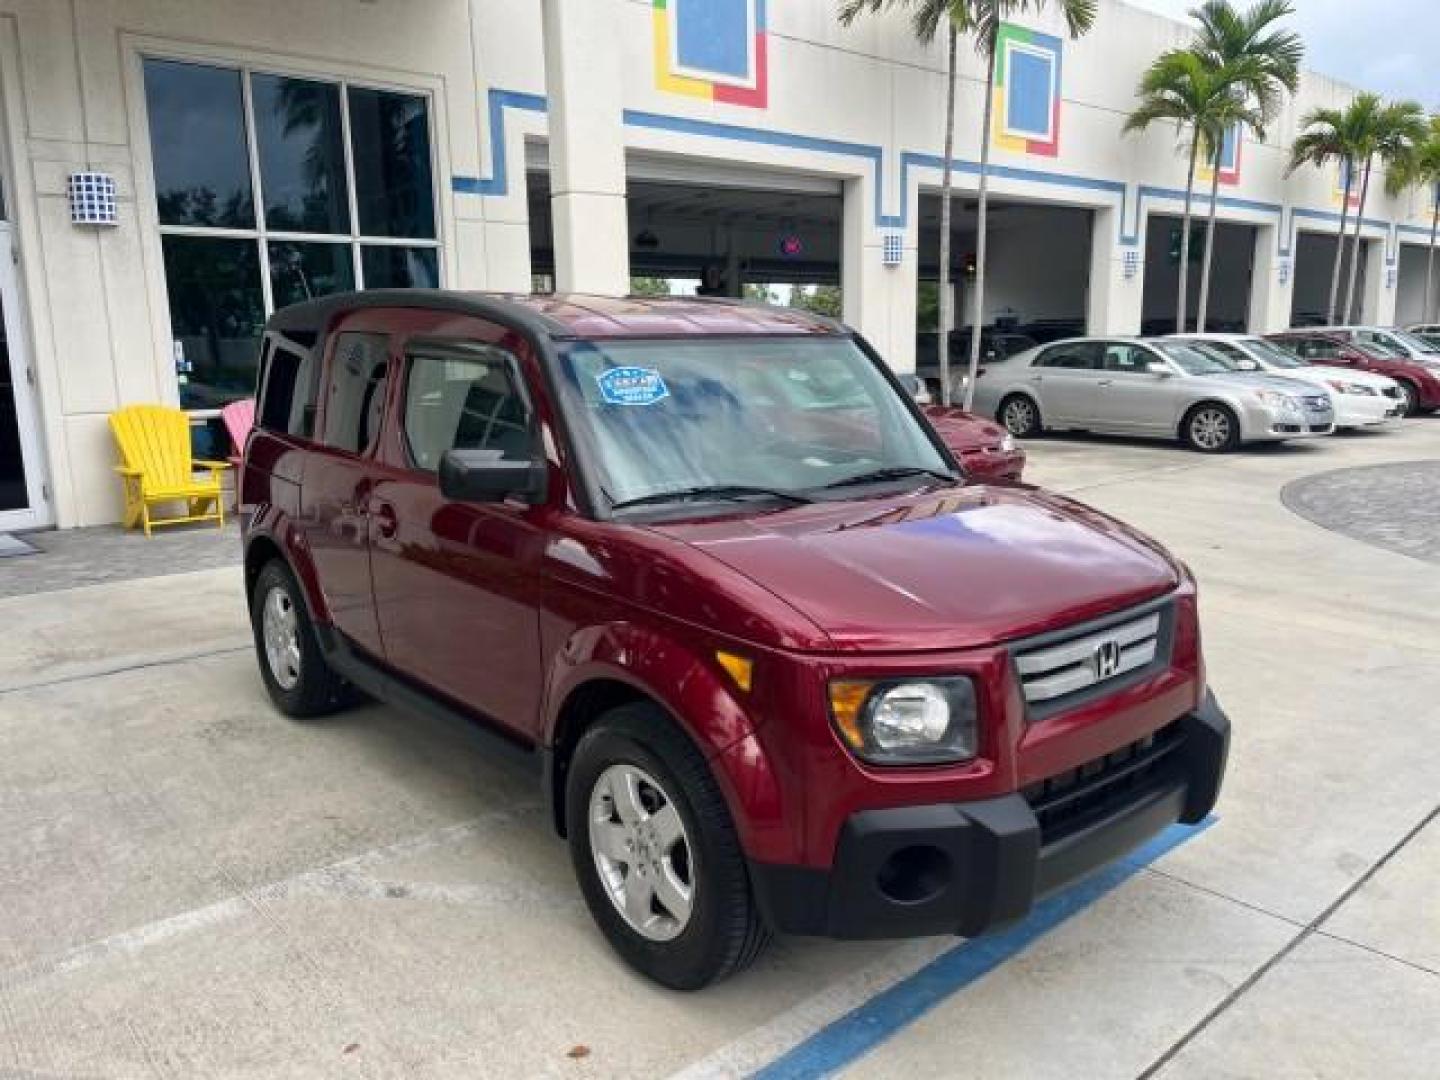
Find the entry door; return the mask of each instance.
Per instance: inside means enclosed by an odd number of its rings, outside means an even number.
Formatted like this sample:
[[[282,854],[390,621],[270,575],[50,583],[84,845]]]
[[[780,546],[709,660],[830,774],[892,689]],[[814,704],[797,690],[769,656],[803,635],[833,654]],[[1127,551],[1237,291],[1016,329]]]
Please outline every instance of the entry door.
[[[439,491],[437,471],[442,453],[453,448],[491,451],[498,459],[523,460],[538,452],[533,417],[515,354],[497,344],[474,342],[409,345],[398,395],[401,440],[386,440],[395,457],[375,487],[370,502],[374,590],[386,657],[390,664],[518,733],[534,735],[540,703],[539,580],[537,569],[544,549],[544,508],[508,503],[474,505],[447,501]]]
[[[34,402],[33,369],[21,323],[11,227],[0,222],[0,382],[0,531],[44,526],[52,523],[51,508],[45,496],[44,465]]]

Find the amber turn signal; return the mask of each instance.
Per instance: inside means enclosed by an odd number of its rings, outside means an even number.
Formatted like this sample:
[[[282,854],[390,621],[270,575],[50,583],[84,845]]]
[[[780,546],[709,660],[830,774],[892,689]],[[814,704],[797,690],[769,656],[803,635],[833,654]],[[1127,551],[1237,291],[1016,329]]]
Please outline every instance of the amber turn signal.
[[[829,683],[830,706],[834,724],[853,751],[863,747],[865,740],[860,727],[860,715],[868,695],[874,684],[867,681],[852,681],[842,680]]]
[[[753,674],[753,661],[746,657],[722,650],[717,650],[715,654],[716,660],[727,673],[738,688],[747,693],[751,690]]]

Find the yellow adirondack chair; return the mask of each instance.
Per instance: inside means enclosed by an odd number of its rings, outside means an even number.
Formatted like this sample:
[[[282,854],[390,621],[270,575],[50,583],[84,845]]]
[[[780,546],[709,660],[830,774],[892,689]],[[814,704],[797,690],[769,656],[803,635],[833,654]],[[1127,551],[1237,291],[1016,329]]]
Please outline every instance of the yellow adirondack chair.
[[[213,520],[222,528],[224,523],[221,472],[231,466],[224,462],[192,459],[189,420],[182,410],[163,406],[141,405],[125,407],[110,415],[109,424],[119,447],[122,464],[115,466],[124,483],[126,528],[141,524],[148,537],[153,526]],[[165,503],[184,503],[187,512],[182,516],[153,517],[151,508]],[[209,475],[196,478],[196,469],[207,470]]]

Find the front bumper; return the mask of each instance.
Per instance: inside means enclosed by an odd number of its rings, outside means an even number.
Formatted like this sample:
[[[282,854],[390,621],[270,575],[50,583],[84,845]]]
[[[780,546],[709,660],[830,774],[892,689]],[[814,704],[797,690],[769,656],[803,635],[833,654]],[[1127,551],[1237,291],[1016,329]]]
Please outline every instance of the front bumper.
[[[1387,422],[1400,420],[1403,416],[1402,407],[1398,399],[1382,395],[1368,396],[1342,394],[1336,396],[1335,426],[1339,428],[1353,428],[1379,425]]]
[[[775,931],[851,939],[896,938],[940,934],[972,935],[1024,918],[1038,898],[1127,853],[1172,823],[1198,823],[1210,813],[1218,795],[1228,754],[1230,721],[1209,693],[1200,708],[1172,724],[1154,737],[1151,746],[1121,760],[1120,750],[1072,772],[1080,779],[1057,795],[1049,781],[1031,791],[971,802],[867,810],[852,815],[842,830],[832,867],[826,869],[751,863],[751,877],[761,909]]]

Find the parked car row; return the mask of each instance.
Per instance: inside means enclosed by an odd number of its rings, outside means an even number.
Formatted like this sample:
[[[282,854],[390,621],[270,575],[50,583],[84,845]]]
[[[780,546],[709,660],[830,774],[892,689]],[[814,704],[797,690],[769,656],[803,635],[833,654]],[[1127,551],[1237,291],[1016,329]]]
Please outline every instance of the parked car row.
[[[1368,327],[1334,327],[1261,336],[1236,333],[1193,334],[1141,339],[1080,337],[1041,346],[982,369],[974,400],[976,413],[995,417],[1014,437],[1028,437],[1046,430],[1079,430],[1158,438],[1177,438],[1197,451],[1217,454],[1246,443],[1320,437],[1335,430],[1391,425],[1405,416],[1440,409],[1440,347],[1405,331]]]

